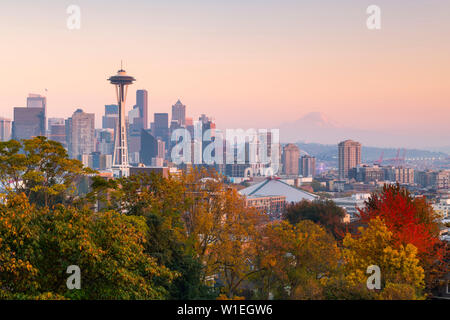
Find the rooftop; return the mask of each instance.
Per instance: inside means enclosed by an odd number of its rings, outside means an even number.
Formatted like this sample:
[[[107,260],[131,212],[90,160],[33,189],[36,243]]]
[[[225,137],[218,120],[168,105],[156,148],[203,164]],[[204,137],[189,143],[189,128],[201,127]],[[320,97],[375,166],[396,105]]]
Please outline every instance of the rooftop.
[[[296,188],[291,186],[277,178],[271,178],[268,178],[261,182],[246,188],[239,191],[240,194],[246,196],[285,196],[287,202],[299,202],[303,200],[308,200],[312,201],[318,198],[318,196]]]

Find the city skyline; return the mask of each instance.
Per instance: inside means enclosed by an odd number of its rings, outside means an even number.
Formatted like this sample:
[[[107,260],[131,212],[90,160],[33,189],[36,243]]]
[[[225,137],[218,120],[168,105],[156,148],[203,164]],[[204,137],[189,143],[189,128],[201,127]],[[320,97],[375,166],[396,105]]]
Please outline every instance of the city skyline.
[[[1,4],[0,20],[4,30],[15,28],[17,33],[3,33],[4,71],[9,74],[8,83],[1,82],[3,89],[0,110],[5,117],[13,119],[12,107],[25,107],[27,93],[37,93],[47,96],[47,117],[68,117],[78,108],[96,114],[96,127],[100,127],[104,105],[114,103],[112,90],[105,81],[106,75],[124,59],[124,68],[138,79],[134,89],[148,90],[150,122],[153,113],[170,113],[171,106],[179,99],[187,105],[190,114],[196,117],[205,112],[216,119],[218,128],[275,128],[302,118],[312,112],[319,112],[349,128],[385,134],[379,143],[367,143],[367,139],[349,131],[347,138],[361,141],[364,145],[420,147],[446,146],[450,136],[446,121],[450,116],[450,67],[448,57],[450,45],[443,40],[450,30],[445,20],[450,4],[434,0],[426,4],[378,1],[383,13],[383,28],[378,31],[369,31],[365,26],[367,2],[344,1],[339,5],[326,1],[320,5],[285,2],[278,6],[271,0],[258,7],[232,1],[226,4],[196,2],[190,5],[180,2],[169,3],[134,1],[121,17],[119,5],[100,1],[93,3],[78,1],[82,14],[81,30],[68,30],[65,25],[67,3],[51,4],[47,1],[31,10],[28,1]],[[116,33],[127,36],[121,49],[113,51],[109,42]],[[110,22],[120,17],[126,20],[134,19],[140,23],[127,24],[122,31]],[[127,112],[136,104],[134,93],[130,95]],[[20,12],[21,21],[11,20]],[[388,134],[393,138],[385,141]]]

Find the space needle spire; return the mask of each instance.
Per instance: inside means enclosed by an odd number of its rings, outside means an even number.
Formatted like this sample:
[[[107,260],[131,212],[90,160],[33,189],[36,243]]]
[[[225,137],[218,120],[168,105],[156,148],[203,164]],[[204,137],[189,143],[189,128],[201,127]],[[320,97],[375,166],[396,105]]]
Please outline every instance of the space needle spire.
[[[121,63],[121,68],[116,75],[112,76],[108,79],[115,87],[117,100],[119,109],[119,117],[115,132],[114,155],[112,168],[115,176],[122,177],[127,177],[129,173],[128,148],[127,143],[127,131],[125,119],[125,106],[128,86],[136,80],[131,76],[127,75],[126,71],[122,67],[122,61]]]

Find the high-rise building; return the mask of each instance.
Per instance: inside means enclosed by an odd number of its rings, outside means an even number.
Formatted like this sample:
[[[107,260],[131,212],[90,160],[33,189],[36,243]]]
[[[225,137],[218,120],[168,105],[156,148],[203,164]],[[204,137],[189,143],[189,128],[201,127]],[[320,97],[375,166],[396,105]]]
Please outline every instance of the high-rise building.
[[[186,106],[182,104],[180,100],[179,100],[173,105],[172,106],[172,121],[177,121],[180,126],[184,126],[186,121]]]
[[[283,153],[282,160],[284,172],[286,175],[290,175],[297,176],[299,173],[299,165],[300,151],[298,147],[294,144],[287,144],[283,149]]]
[[[116,75],[110,77],[108,80],[115,86],[117,99],[119,110],[118,126],[116,127],[115,138],[115,143],[113,161],[113,170],[115,175],[121,177],[129,175],[129,169],[127,129],[125,117],[126,98],[127,88],[136,80],[131,76],[127,75],[126,70],[120,69]]]
[[[12,128],[11,127],[11,120],[6,118],[0,117],[0,141],[9,141],[11,138],[11,132]]]
[[[38,94],[29,94],[29,96],[27,98],[27,108],[42,108],[46,110],[46,97],[42,96]]]
[[[95,114],[91,113],[86,113],[81,109],[77,109],[72,116],[66,120],[66,135],[67,145],[70,157],[82,160],[81,159],[81,155],[88,155],[95,151],[96,142],[95,141]]]
[[[169,134],[168,117],[168,113],[155,113],[154,116],[154,128],[153,132],[155,137],[160,139],[165,142],[166,146],[170,145],[169,144]]]
[[[105,113],[103,117],[102,118],[102,128],[105,129],[111,129],[115,130],[118,124],[118,116],[119,118],[118,111],[118,105],[105,105]]]
[[[66,145],[66,139],[65,120],[62,118],[49,118],[48,121],[48,131],[49,129],[48,138],[51,140],[56,141],[60,143],[64,146]]]
[[[27,108],[39,108],[43,109],[44,117],[44,132],[46,132],[46,121],[45,119],[47,110],[47,106],[46,97],[42,96],[38,94],[30,94],[27,98]]]
[[[105,105],[105,115],[118,115],[119,113],[119,106],[114,104],[110,104],[112,105]]]
[[[129,127],[129,131],[130,135],[140,136],[140,130],[148,128],[148,94],[146,90],[136,90],[136,104],[133,109],[129,111],[128,115]]]
[[[349,169],[353,168],[361,163],[361,143],[350,140],[342,141],[338,146],[339,152],[338,156],[339,166],[339,175],[340,179],[344,179],[348,177],[348,173]]]
[[[312,156],[306,155],[305,155],[300,158],[299,163],[299,173],[304,177],[314,177],[316,174],[316,158]]]
[[[148,166],[152,166],[152,159],[157,158],[164,159],[165,149],[165,142],[160,139],[155,137],[151,134],[150,130],[141,130],[141,145],[140,158],[140,162]]]
[[[96,136],[97,146],[96,150],[101,154],[108,155],[113,155],[114,149],[114,130],[109,128],[107,129],[96,129]]]
[[[140,114],[140,125],[139,132],[140,130],[141,129],[148,129],[148,94],[147,90],[137,90],[136,93],[136,106],[138,107]]]
[[[30,139],[37,136],[45,136],[45,114],[43,108],[31,108],[15,107],[14,110],[14,120],[12,128],[12,133],[13,139],[17,140],[26,139]]]

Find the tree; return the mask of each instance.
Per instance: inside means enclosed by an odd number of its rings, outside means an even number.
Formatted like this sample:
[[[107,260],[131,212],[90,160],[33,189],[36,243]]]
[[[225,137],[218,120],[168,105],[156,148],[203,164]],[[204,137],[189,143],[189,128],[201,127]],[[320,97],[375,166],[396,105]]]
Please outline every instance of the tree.
[[[82,210],[69,206],[58,205],[53,209],[31,205],[24,194],[19,195],[11,194],[4,204],[0,205],[0,289],[2,298],[18,298],[35,299],[61,297],[83,299],[163,299],[169,294],[161,283],[170,282],[177,274],[168,270],[165,266],[158,264],[157,260],[144,252],[146,229],[145,218],[126,216],[111,211],[107,212],[95,213],[89,210]],[[78,265],[81,270],[81,290],[69,290],[66,285],[67,276],[66,271],[69,265]]]
[[[145,218],[146,224],[148,228],[145,246],[145,252],[170,269],[176,272],[179,276],[173,281],[166,284],[171,299],[203,299],[214,297],[214,293],[204,283],[204,269],[189,242],[183,217],[187,208],[187,199],[185,195],[185,187],[181,179],[165,178],[157,174],[153,173],[149,175],[142,174],[113,180],[107,180],[100,178],[93,178],[92,191],[88,196],[88,203],[97,201],[103,211],[114,210],[130,216],[139,216]]]
[[[41,206],[49,206],[59,203],[71,203],[73,199],[73,192],[76,190],[75,183],[78,179],[92,172],[93,171],[85,167],[77,160],[69,159],[67,152],[61,144],[40,136],[29,140],[0,142],[0,174],[0,183],[7,192],[25,193],[30,201]]]
[[[398,184],[393,186],[385,185],[381,193],[373,193],[366,203],[366,207],[362,209],[358,209],[361,219],[361,223],[367,224],[372,220],[378,218],[382,219],[392,234],[393,241],[398,245],[406,246],[408,244],[414,245],[418,251],[418,257],[426,273],[426,283],[427,291],[430,292],[436,284],[436,280],[444,274],[448,272],[448,265],[443,260],[448,248],[439,238],[440,226],[440,221],[439,217],[433,210],[432,206],[422,197],[413,198],[406,189],[401,188]]]
[[[344,234],[345,229],[345,225],[342,220],[345,216],[345,211],[330,200],[326,200],[310,201],[304,200],[287,206],[284,216],[290,223],[294,225],[303,220],[310,220],[321,225],[330,232],[337,238]]]
[[[366,272],[368,267],[374,265],[378,266],[381,271],[381,295],[378,297],[389,296],[386,291],[383,295],[384,289],[404,287],[408,287],[408,291],[412,290],[415,294],[415,298],[421,298],[421,291],[424,287],[424,271],[417,256],[418,251],[416,247],[411,244],[403,245],[396,242],[393,234],[381,219],[377,218],[370,221],[367,228],[359,227],[360,236],[354,238],[351,234],[347,234],[343,241],[343,268],[345,283],[349,290],[359,290],[366,285],[368,275]]]
[[[311,221],[305,220],[294,226],[285,221],[278,221],[267,225],[261,242],[258,251],[259,268],[264,271],[260,289],[266,299],[270,292],[275,293],[275,298],[304,299],[320,299],[322,295],[321,279],[329,277],[333,274],[338,265],[339,251],[334,239],[324,228]]]
[[[9,198],[3,197],[0,206],[0,299],[8,299],[20,294],[29,293],[35,294],[39,288],[38,277],[39,271],[34,264],[36,253],[36,240],[39,234],[39,230],[33,222],[36,216],[36,211],[31,209],[26,198],[23,194]]]
[[[186,190],[185,195],[188,207],[183,217],[185,222],[188,238],[188,242],[192,244],[194,251],[205,268],[204,281],[216,279],[218,284],[222,286],[223,293],[229,298],[234,298],[242,292],[242,287],[251,275],[258,272],[254,267],[254,249],[261,227],[266,220],[265,216],[252,208],[246,208],[244,199],[233,189],[223,184],[223,178],[214,171],[195,168],[182,177]]]
[[[381,193],[374,193],[366,203],[366,208],[358,209],[361,218],[361,222],[366,224],[371,220],[377,217],[381,218],[389,229],[393,234],[394,240],[401,244],[405,245],[409,243],[413,244],[418,250],[420,254],[427,253],[439,240],[438,236],[439,232],[439,222],[431,207],[426,203],[424,199],[413,199],[405,189],[401,189],[399,185],[393,186],[389,186],[385,185]]]

